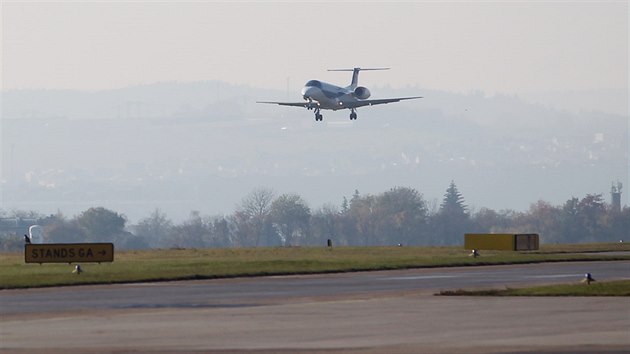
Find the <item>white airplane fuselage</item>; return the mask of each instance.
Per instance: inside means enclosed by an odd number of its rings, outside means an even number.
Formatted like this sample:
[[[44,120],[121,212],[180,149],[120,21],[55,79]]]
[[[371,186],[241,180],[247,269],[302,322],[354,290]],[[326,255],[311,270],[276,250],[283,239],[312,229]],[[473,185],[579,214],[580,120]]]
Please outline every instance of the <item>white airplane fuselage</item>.
[[[305,100],[313,101],[322,109],[337,110],[342,109],[346,109],[348,105],[358,101],[350,87],[341,87],[317,80],[311,80],[302,88],[301,93]]]

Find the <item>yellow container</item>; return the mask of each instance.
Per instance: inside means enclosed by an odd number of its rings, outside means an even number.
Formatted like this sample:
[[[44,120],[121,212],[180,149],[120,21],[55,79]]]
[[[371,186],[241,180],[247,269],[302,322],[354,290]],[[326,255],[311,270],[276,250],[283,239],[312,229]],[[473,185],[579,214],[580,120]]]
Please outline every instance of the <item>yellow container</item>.
[[[539,250],[539,234],[515,234],[515,250],[519,251],[524,250]]]
[[[515,250],[515,234],[465,234],[465,249],[472,250],[472,249],[481,250]]]
[[[472,250],[472,249],[481,250],[507,250],[511,251],[522,250],[537,250],[539,246],[539,234],[465,234],[465,249]]]

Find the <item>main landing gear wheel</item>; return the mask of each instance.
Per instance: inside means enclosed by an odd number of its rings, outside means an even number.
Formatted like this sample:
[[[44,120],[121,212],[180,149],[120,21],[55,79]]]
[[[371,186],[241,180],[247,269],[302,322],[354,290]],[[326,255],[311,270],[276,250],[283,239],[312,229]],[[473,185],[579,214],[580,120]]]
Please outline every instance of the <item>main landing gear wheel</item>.
[[[315,110],[315,121],[323,121],[323,116],[324,115],[320,114],[320,110],[321,109],[317,108]]]
[[[356,112],[353,111],[350,115],[350,120],[356,120],[357,118],[357,116]]]

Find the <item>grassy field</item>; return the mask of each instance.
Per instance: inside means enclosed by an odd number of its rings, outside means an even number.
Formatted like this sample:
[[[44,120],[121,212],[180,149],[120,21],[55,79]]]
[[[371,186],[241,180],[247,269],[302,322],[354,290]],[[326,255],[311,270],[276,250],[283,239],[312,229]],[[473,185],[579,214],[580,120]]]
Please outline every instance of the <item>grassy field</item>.
[[[615,281],[586,284],[561,284],[524,288],[514,289],[510,288],[506,289],[470,290],[441,291],[438,295],[459,296],[630,296],[630,280]]]
[[[630,251],[630,243],[623,244],[565,245],[542,246],[541,250],[532,252],[480,251],[480,258],[469,257],[469,252],[459,247],[337,247],[331,250],[321,247],[203,249],[127,251],[117,251],[113,263],[94,264],[90,263],[80,264],[85,272],[80,275],[73,274],[74,265],[62,264],[25,264],[23,253],[0,254],[0,289],[89,284],[99,284],[234,277],[360,271],[447,266],[488,265],[567,261],[630,260],[630,254],[606,255],[604,251]]]

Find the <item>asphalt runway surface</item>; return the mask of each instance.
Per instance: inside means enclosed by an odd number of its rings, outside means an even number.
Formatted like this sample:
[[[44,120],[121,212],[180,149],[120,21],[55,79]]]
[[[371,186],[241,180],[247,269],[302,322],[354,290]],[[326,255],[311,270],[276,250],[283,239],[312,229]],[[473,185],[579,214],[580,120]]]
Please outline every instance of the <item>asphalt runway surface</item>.
[[[630,279],[630,261],[532,264],[528,265],[440,268],[316,275],[208,280],[0,291],[0,351],[10,353],[38,352],[43,353],[72,352],[95,353],[153,352],[366,353],[518,353],[532,352],[553,353],[628,353],[630,346],[630,298],[562,297],[531,298],[455,297],[432,296],[441,290],[515,287],[551,283],[578,283],[588,271],[598,281]]]

